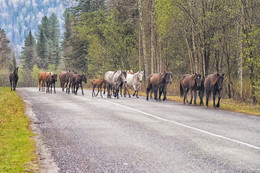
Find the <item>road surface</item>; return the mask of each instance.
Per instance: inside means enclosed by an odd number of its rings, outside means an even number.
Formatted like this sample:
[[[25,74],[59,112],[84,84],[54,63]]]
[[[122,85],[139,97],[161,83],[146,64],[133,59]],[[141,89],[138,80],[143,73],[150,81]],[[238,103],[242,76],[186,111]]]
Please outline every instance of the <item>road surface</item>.
[[[157,102],[152,100],[146,101],[144,97],[138,98],[131,98],[109,99],[104,96],[103,100],[99,96],[92,99],[90,90],[85,90],[85,96],[81,96],[81,92],[77,95],[63,93],[59,87],[56,94],[47,94],[43,92],[39,92],[37,88],[18,88],[18,93],[31,108],[33,113],[37,119],[36,125],[41,133],[42,140],[50,153],[60,172],[102,172],[133,173],[144,172],[151,173],[196,172],[200,173],[205,172],[260,172],[260,119],[259,117],[195,106],[187,106],[180,103],[172,102],[168,101],[164,102]]]

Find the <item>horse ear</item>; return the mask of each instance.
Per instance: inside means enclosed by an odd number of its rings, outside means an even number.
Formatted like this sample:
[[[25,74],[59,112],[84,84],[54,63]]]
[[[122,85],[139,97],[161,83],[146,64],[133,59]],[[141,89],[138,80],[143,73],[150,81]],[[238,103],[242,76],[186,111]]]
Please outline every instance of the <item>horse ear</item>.
[[[217,73],[217,78],[219,75],[219,73]]]

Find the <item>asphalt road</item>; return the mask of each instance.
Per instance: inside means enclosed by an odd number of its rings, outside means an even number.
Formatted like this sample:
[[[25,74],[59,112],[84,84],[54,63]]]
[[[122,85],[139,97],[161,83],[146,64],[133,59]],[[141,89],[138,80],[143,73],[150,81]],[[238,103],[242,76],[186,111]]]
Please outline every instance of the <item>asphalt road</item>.
[[[42,138],[60,172],[114,172],[121,173],[131,172],[164,173],[197,172],[202,173],[207,172],[260,172],[260,118],[255,116],[210,109],[194,106],[188,106],[178,103],[168,101],[164,102],[157,102],[152,100],[146,101],[144,97],[138,98],[131,98],[109,99],[105,96],[102,100],[99,96],[92,99],[90,90],[85,90],[85,96],[77,95],[68,95],[62,92],[60,88],[57,89],[57,94],[47,94],[43,92],[39,92],[36,88],[18,88],[18,92],[22,97],[31,107],[34,114],[38,120],[37,127],[41,131]]]

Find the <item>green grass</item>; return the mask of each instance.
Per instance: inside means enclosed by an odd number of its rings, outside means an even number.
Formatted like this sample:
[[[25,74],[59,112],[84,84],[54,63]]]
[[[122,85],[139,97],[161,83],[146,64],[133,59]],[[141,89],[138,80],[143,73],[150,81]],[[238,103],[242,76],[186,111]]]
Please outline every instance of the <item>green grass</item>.
[[[28,118],[25,114],[25,106],[21,98],[15,92],[11,92],[9,88],[4,88],[0,87],[0,172],[10,172],[14,173],[25,172],[39,172],[36,151],[36,145],[34,139],[33,140],[34,135],[30,128],[30,123]]]
[[[242,102],[237,101],[232,99],[221,99],[220,104],[220,110],[224,110],[243,113],[259,116],[260,116],[260,105],[249,104]],[[183,98],[179,96],[168,96],[167,94],[167,100],[171,101],[180,102],[182,103],[183,102]],[[213,103],[212,96],[209,101],[209,108],[213,108]],[[143,92],[139,92],[139,95],[145,96],[147,95]],[[205,107],[206,100],[204,96],[204,106],[200,106],[202,107]],[[197,104],[199,104],[199,99],[197,96]],[[188,95],[188,99],[190,100],[190,95]],[[133,92],[132,90],[131,93]],[[216,103],[217,105],[217,100]]]

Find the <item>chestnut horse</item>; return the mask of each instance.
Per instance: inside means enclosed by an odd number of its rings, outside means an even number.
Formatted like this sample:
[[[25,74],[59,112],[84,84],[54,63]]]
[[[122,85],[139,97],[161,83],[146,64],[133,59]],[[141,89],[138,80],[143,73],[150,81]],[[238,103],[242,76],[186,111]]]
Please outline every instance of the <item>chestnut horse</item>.
[[[149,92],[152,90],[154,93],[154,98],[157,102],[158,98],[157,100],[158,89],[159,91],[159,101],[161,101],[161,96],[163,92],[164,96],[163,102],[164,101],[166,100],[167,88],[167,84],[172,83],[172,74],[173,73],[164,71],[163,73],[154,73],[149,76],[148,81],[148,85],[146,91],[146,100],[148,100]]]
[[[50,72],[39,72],[38,76],[38,80],[39,92],[41,87],[42,87],[42,91],[45,91],[45,88],[46,78],[49,73]]]
[[[93,79],[91,83],[93,87],[92,93],[92,97],[97,96],[100,91],[100,95],[102,98],[102,86],[104,82],[104,80],[102,79]],[[95,89],[97,86],[98,90],[98,91],[96,95],[95,94]]]
[[[12,92],[12,88],[15,92],[17,84],[19,78],[18,75],[18,71],[19,67],[17,67],[13,70],[15,71],[9,74],[9,78],[11,86],[11,90]]]
[[[181,80],[180,81],[180,95],[183,96],[184,96],[183,102],[185,105],[185,99],[187,103],[188,103],[187,95],[190,90],[191,96],[190,102],[189,104],[192,104],[193,97],[194,95],[194,104],[196,105],[197,90],[201,88],[201,74],[194,73],[196,74],[190,75],[188,74],[183,76]],[[202,99],[200,96],[201,100],[200,104],[202,104]]]
[[[47,73],[46,80],[46,85],[47,89],[46,87],[46,93],[52,93],[52,85],[54,89],[54,93],[56,93],[55,86],[55,82],[57,82],[57,74],[53,74],[51,71],[48,75]],[[51,91],[49,91],[49,87],[51,87]]]
[[[206,105],[208,108],[208,101],[211,94],[212,91],[213,93],[213,107],[216,108],[216,107],[219,108],[220,106],[220,101],[221,97],[220,93],[223,87],[224,74],[221,74],[216,72],[216,73],[209,75],[205,78],[204,87],[205,87],[206,95]],[[218,102],[216,106],[215,105],[215,98],[218,93]]]
[[[71,71],[64,72],[66,71],[64,71],[60,73],[59,76],[61,86],[63,93],[64,91],[65,83],[67,85],[68,78],[67,80],[68,76],[67,74]]]

